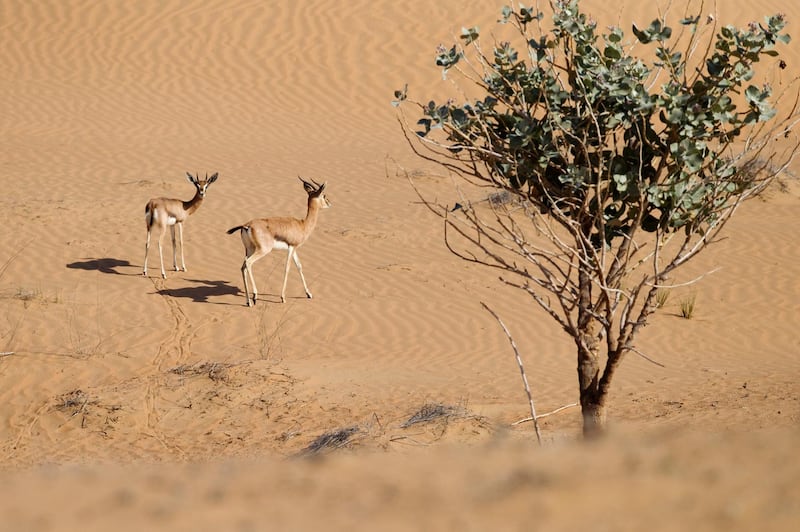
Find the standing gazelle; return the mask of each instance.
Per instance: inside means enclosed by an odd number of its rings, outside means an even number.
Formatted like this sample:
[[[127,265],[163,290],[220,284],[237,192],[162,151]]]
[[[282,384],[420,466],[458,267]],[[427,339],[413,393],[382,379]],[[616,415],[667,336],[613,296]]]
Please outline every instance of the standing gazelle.
[[[318,184],[314,180],[310,183],[300,178],[308,195],[307,212],[305,219],[282,217],[254,219],[243,225],[234,227],[226,232],[230,234],[240,231],[245,250],[245,259],[241,267],[248,307],[255,305],[258,293],[252,269],[254,263],[274,249],[284,249],[288,250],[280,302],[285,302],[285,293],[290,263],[293,260],[301,278],[307,297],[312,298],[303,275],[302,267],[296,251],[309,237],[315,228],[320,209],[331,207],[324,193],[326,183]],[[250,297],[249,285],[252,285],[252,301]]]
[[[211,177],[206,176],[203,180],[199,180],[199,174],[195,177],[187,172],[187,180],[193,184],[196,190],[194,197],[188,201],[163,197],[151,199],[147,204],[145,210],[145,217],[147,232],[147,236],[143,271],[143,275],[147,277],[147,269],[148,255],[150,244],[151,232],[155,229],[158,235],[158,245],[162,278],[166,278],[164,267],[162,249],[162,240],[168,226],[170,227],[173,250],[173,266],[176,271],[180,271],[177,261],[177,254],[175,228],[177,226],[179,239],[182,271],[186,271],[182,233],[182,223],[201,206],[208,187],[218,179],[218,173],[214,173]]]

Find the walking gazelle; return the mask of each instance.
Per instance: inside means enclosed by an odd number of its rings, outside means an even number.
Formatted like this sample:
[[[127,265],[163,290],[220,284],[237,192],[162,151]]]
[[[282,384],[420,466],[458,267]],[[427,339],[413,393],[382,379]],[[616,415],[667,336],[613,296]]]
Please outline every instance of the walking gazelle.
[[[255,306],[258,293],[252,269],[255,262],[275,249],[284,249],[288,251],[281,294],[281,302],[285,302],[285,292],[290,264],[293,260],[300,275],[307,297],[312,299],[312,295],[308,288],[296,250],[309,238],[316,225],[320,209],[330,207],[330,203],[324,194],[326,183],[318,184],[313,179],[311,183],[300,178],[308,195],[307,210],[306,217],[302,220],[289,217],[280,217],[253,219],[245,224],[231,228],[226,232],[231,235],[239,230],[245,249],[245,258],[241,268],[248,306]],[[250,296],[250,286],[252,286],[252,300]]]
[[[147,277],[147,266],[151,232],[156,229],[158,236],[158,245],[162,279],[166,277],[163,261],[162,240],[168,226],[171,232],[173,251],[173,266],[176,272],[181,270],[178,266],[175,230],[177,226],[181,257],[182,271],[186,271],[182,233],[182,223],[201,206],[208,187],[218,179],[218,173],[200,180],[199,175],[193,176],[187,172],[187,180],[193,184],[196,190],[194,197],[188,201],[163,197],[151,199],[147,204],[145,210],[145,217],[147,232],[146,246],[143,270],[143,275]]]

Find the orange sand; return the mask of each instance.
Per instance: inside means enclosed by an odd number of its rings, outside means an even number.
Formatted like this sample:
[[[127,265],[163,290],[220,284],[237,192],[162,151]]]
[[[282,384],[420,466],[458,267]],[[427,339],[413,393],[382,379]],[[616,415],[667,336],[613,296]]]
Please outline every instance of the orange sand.
[[[573,345],[551,320],[488,271],[458,261],[443,246],[441,223],[422,207],[398,168],[419,172],[430,168],[410,153],[389,102],[406,81],[417,96],[445,90],[433,60],[435,45],[453,42],[462,26],[491,27],[502,3],[441,1],[253,2],[246,0],[101,2],[0,0],[0,129],[2,133],[0,267],[0,528],[11,530],[271,529],[468,530],[571,530],[585,526],[607,530],[794,529],[799,521],[800,349],[800,249],[796,244],[800,185],[794,180],[745,206],[726,229],[726,237],[682,273],[686,279],[720,266],[720,271],[675,294],[640,336],[639,347],[666,367],[632,356],[621,367],[611,399],[612,436],[601,444],[577,444],[580,412],[574,408],[544,419],[545,449],[533,445],[531,424],[512,425],[529,414],[514,357],[500,328],[478,303],[485,300],[502,316],[521,348],[540,413],[576,401]],[[254,310],[244,307],[241,240],[224,230],[258,216],[304,214],[305,195],[296,175],[327,182],[332,208],[323,212],[313,237],[299,252],[314,300],[306,300],[296,271],[290,271],[287,304],[279,305],[285,251],[260,260],[255,268],[262,299]],[[188,271],[157,278],[157,248],[151,250],[149,279],[141,277],[145,235],[143,207],[151,196],[192,197],[184,172],[221,173],[184,230]],[[725,0],[717,20],[742,24],[779,10],[787,13],[795,39],[784,51],[786,81],[800,72],[800,4],[776,0]],[[583,0],[585,9],[607,22],[647,24],[655,15],[649,2]],[[290,460],[326,431],[358,427],[348,447],[319,460]],[[427,402],[457,407],[446,421],[402,427]],[[679,300],[695,293],[698,315],[689,321],[677,316]],[[448,183],[430,183],[441,199],[453,193]],[[171,265],[171,246],[166,238],[165,263]]]

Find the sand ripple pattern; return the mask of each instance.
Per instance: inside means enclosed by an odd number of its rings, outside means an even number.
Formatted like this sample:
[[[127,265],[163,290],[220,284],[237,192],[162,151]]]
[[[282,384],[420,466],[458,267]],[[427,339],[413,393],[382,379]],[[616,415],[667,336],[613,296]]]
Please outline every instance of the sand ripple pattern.
[[[163,1],[0,0],[0,209],[4,213],[0,249],[0,353],[0,391],[0,457],[9,466],[72,461],[215,457],[225,453],[281,453],[302,447],[316,430],[367,419],[391,420],[429,400],[468,404],[508,419],[525,415],[525,400],[508,340],[479,302],[490,303],[514,334],[543,410],[575,400],[574,345],[524,296],[501,286],[495,273],[463,264],[443,249],[441,221],[428,215],[402,175],[387,168],[390,160],[424,179],[442,201],[451,203],[456,193],[410,153],[389,103],[395,90],[407,82],[416,98],[454,95],[433,65],[436,44],[457,41],[461,25],[493,27],[499,6],[456,0],[304,2],[251,0]],[[739,395],[762,387],[785,402],[778,408],[770,398],[761,423],[779,422],[796,402],[790,383],[797,380],[798,253],[794,233],[798,193],[795,187],[788,195],[745,206],[728,234],[687,276],[726,266],[698,285],[698,319],[686,321],[666,313],[642,333],[642,350],[668,366],[659,369],[632,355],[619,374],[618,406],[681,399],[705,416],[703,404],[726,396],[736,416]],[[287,304],[277,303],[286,252],[263,259],[254,268],[262,296],[256,309],[245,308],[241,276],[242,244],[224,231],[255,217],[304,214],[306,199],[296,175],[328,181],[333,207],[322,214],[316,232],[300,252],[314,300],[306,300],[295,270],[290,272]],[[149,197],[191,198],[185,171],[221,173],[202,208],[187,221],[185,233],[187,272],[168,272],[168,279],[141,277],[145,233],[142,210]],[[606,24],[627,17],[647,25],[652,18],[652,2],[582,0]],[[719,9],[741,9],[741,20],[758,19],[764,3],[730,2]],[[769,1],[792,21],[800,20],[800,2]],[[793,43],[786,55],[785,81],[795,75],[800,56]],[[569,428],[569,417],[552,421]]]

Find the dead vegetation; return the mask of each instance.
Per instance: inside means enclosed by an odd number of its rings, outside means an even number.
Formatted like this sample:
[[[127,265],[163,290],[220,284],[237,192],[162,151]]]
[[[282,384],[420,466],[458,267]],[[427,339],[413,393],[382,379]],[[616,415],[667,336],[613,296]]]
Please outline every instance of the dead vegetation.
[[[76,389],[56,397],[52,406],[52,410],[65,414],[66,418],[58,425],[59,429],[70,423],[75,419],[80,419],[80,429],[89,429],[104,438],[109,439],[119,419],[118,411],[122,410],[122,406],[118,404],[104,404],[97,398],[80,389]]]
[[[389,439],[389,443],[399,443],[415,445],[429,445],[443,439],[447,435],[458,437],[468,434],[472,437],[482,434],[488,434],[493,432],[490,422],[485,418],[470,412],[465,405],[453,405],[436,402],[430,402],[424,404],[403,422],[398,427],[404,432],[393,434]]]
[[[428,403],[424,405],[406,421],[401,426],[401,428],[407,428],[420,423],[429,423],[435,421],[447,420],[454,417],[463,417],[467,414],[463,407],[447,405],[440,403]]]
[[[182,376],[206,376],[214,382],[227,381],[229,369],[233,367],[233,364],[216,362],[202,362],[193,364],[183,364],[170,369],[169,373]]]
[[[376,413],[367,421],[324,432],[315,438],[293,456],[302,458],[318,456],[346,448],[351,449],[357,446],[374,447],[386,449],[397,443],[418,446],[426,446],[442,439],[450,428],[456,428],[454,435],[466,433],[477,434],[491,432],[488,421],[470,412],[463,405],[451,405],[438,402],[430,402],[424,404],[402,422],[383,424]]]
[[[74,415],[85,408],[89,404],[96,404],[98,401],[90,401],[90,396],[80,389],[76,389],[60,395],[56,399],[53,408],[60,411],[67,411]]]
[[[349,426],[351,427],[342,428],[324,433],[317,437],[307,446],[298,453],[298,456],[303,457],[315,456],[324,452],[328,452],[334,450],[347,446],[353,436],[362,432],[361,428],[357,426]]]

